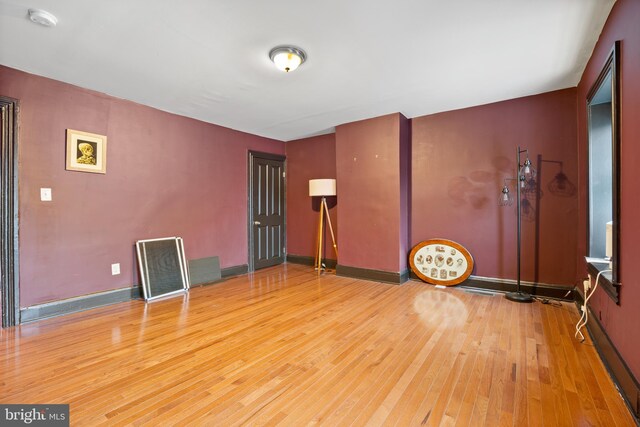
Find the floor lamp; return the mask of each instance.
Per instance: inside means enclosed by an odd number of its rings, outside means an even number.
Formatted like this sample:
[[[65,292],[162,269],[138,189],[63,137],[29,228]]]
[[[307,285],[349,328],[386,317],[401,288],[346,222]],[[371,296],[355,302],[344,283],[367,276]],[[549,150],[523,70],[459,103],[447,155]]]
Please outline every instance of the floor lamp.
[[[521,219],[522,215],[521,208],[521,189],[527,186],[535,176],[535,172],[528,157],[528,149],[523,150],[518,146],[516,150],[517,172],[517,178],[506,178],[501,192],[500,201],[500,205],[505,206],[511,205],[513,201],[507,181],[516,181],[517,222],[517,290],[514,292],[510,292],[505,295],[507,299],[512,301],[526,303],[533,301],[533,297],[529,294],[521,290]],[[521,164],[520,157],[522,153],[527,153],[525,162]]]
[[[319,273],[322,269],[323,239],[325,232],[324,227],[326,214],[326,223],[328,224],[335,252],[337,257],[337,246],[326,200],[326,196],[336,196],[336,179],[313,179],[309,181],[309,196],[314,197],[321,197],[321,203],[320,205],[317,238],[317,243],[314,266]]]

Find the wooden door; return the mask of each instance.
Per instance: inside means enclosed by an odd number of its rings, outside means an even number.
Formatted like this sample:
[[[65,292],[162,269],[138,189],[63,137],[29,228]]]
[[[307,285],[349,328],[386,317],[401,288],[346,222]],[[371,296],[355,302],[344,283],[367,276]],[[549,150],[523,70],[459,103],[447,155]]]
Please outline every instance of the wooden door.
[[[285,157],[271,154],[250,152],[249,157],[250,168],[249,187],[249,242],[250,254],[249,267],[251,271],[285,262],[286,251],[285,244]]]

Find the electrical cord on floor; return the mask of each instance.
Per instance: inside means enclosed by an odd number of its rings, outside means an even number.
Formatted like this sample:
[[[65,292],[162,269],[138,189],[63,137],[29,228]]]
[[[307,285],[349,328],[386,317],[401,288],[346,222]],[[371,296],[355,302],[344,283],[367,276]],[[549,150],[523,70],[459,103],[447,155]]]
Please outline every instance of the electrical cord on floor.
[[[534,296],[532,298],[537,301],[543,304],[545,304],[557,307],[562,306],[562,303],[558,301],[554,301],[548,298],[542,298]]]
[[[582,316],[576,325],[576,331],[574,335],[575,337],[580,339],[580,342],[584,342],[585,338],[581,331],[582,328],[587,325],[588,321],[588,307],[587,305],[589,300],[594,293],[598,286],[600,277],[603,273],[612,271],[611,269],[599,271],[596,277],[595,284],[591,289],[590,293],[585,288],[585,298],[584,303],[581,308],[582,312]]]
[[[551,305],[555,307],[561,307],[562,303],[560,301],[549,299],[551,298],[543,298],[535,296],[531,296],[534,300],[546,305]],[[571,294],[572,290],[568,290],[563,297],[563,299],[565,299]]]

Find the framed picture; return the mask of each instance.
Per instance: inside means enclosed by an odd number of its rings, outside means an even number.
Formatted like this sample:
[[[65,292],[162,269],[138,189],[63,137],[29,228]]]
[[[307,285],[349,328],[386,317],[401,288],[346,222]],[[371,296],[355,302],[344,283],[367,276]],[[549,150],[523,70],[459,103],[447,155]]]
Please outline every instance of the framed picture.
[[[412,250],[409,256],[410,268],[421,280],[431,284],[449,286],[455,285],[461,283],[469,277],[473,269],[474,261],[470,253],[461,245],[453,241],[444,239],[431,239],[419,243]]]
[[[107,137],[102,135],[95,134],[69,129],[67,129],[66,150],[66,170],[106,174],[106,169]]]

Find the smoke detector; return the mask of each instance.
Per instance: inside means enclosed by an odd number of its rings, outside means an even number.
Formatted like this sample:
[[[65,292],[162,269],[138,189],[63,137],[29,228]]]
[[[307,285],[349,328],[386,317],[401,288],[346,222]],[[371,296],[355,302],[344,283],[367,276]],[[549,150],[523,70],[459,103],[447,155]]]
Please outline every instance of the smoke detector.
[[[38,9],[29,9],[28,14],[30,20],[35,23],[48,27],[55,27],[58,21],[56,17],[52,14],[46,11]]]

